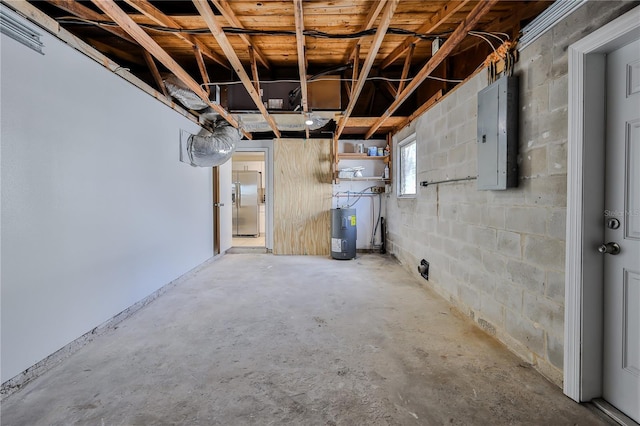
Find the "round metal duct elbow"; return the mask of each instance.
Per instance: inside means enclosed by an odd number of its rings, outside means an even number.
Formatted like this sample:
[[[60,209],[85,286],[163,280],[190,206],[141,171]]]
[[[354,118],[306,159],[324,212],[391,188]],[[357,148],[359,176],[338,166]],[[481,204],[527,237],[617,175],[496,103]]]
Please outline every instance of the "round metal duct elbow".
[[[214,167],[223,164],[231,158],[241,137],[241,132],[223,120],[217,122],[212,134],[206,136],[190,135],[187,141],[187,149],[189,156],[190,164],[195,167]]]

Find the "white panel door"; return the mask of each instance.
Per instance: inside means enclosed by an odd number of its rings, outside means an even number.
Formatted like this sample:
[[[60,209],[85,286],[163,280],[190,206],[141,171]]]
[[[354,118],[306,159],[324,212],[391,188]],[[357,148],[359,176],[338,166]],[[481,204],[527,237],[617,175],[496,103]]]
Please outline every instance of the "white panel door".
[[[634,420],[640,422],[640,41],[635,41],[611,53],[607,59],[607,86],[606,189],[604,219],[605,240],[599,250],[603,253],[605,265],[604,299],[605,319],[603,385],[603,397]]]

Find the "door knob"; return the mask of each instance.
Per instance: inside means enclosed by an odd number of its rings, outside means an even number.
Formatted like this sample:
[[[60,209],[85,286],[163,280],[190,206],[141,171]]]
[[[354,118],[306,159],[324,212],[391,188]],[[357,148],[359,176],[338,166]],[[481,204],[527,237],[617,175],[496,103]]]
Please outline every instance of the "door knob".
[[[618,243],[613,242],[609,242],[598,247],[598,251],[601,253],[605,254],[609,254],[616,255],[620,253],[621,249]]]

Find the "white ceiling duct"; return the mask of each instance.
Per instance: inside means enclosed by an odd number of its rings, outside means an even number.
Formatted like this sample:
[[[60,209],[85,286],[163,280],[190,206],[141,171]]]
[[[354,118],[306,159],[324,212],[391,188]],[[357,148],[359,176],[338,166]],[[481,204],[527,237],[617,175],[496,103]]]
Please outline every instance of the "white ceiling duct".
[[[304,131],[308,129],[312,131],[321,129],[335,118],[336,111],[316,111],[311,113],[303,113],[299,112],[293,113],[280,113],[271,115],[276,123],[276,127],[281,131]],[[201,119],[214,122],[219,119],[219,114],[208,105],[194,92],[188,88],[179,80],[175,76],[171,75],[163,80],[169,94],[185,107],[191,110],[198,111]],[[250,132],[269,132],[273,130],[271,126],[262,114],[256,113],[242,113],[238,115],[242,121],[242,130]],[[219,86],[216,86],[216,101],[218,104],[220,96],[219,91]]]
[[[335,117],[335,112],[323,112],[303,114],[304,113],[280,113],[271,115],[276,123],[278,130],[283,131],[303,131],[307,128],[312,131],[320,129]],[[242,129],[250,132],[268,132],[272,130],[269,124],[261,114],[239,114],[242,121]],[[311,125],[306,123],[307,119],[311,121]]]

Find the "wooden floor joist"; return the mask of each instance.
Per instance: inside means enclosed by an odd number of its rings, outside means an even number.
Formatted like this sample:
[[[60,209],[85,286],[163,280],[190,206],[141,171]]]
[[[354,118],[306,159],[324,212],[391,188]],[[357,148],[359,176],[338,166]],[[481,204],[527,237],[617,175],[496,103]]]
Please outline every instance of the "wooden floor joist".
[[[181,27],[176,21],[162,12],[154,6],[147,0],[123,0],[129,5],[134,8],[157,24],[170,28],[175,28],[180,29]],[[206,56],[220,65],[228,69],[230,65],[222,57],[214,52],[209,48],[198,37],[181,32],[173,32],[174,35],[194,47],[198,48],[202,54]]]
[[[437,52],[424,66],[416,75],[413,79],[368,131],[365,136],[365,139],[370,138],[384,122],[387,118],[391,116],[397,109],[438,66],[465,38],[468,32],[472,30],[478,22],[499,0],[485,0],[477,4],[464,21],[462,21]]]
[[[125,31],[153,56],[172,72],[191,90],[195,93],[235,128],[239,127],[238,121],[227,111],[219,105],[211,102],[208,98],[207,94],[193,78],[164,50],[112,0],[92,0],[101,10],[109,16]]]
[[[194,5],[204,19],[211,32],[224,52],[227,58],[249,94],[258,109],[262,114],[276,136],[280,139],[281,135],[274,120],[267,111],[259,94],[256,90],[250,78],[244,68],[232,46],[218,22],[216,17],[207,0],[193,0]]]
[[[422,96],[440,88],[451,88],[449,83],[425,84],[425,78],[440,77],[461,81],[468,77],[494,48],[507,39],[516,39],[523,23],[530,22],[553,3],[548,0],[438,0],[275,0],[261,1],[227,0],[160,1],[152,0],[91,0],[95,3],[70,0],[46,0],[27,2],[59,25],[116,63],[128,68],[147,84],[162,90],[157,73],[170,72],[180,81],[191,80],[198,82],[197,94],[211,92],[211,82],[222,89],[220,101],[225,105],[212,107],[226,117],[232,111],[262,115],[277,138],[280,134],[275,121],[277,113],[318,114],[320,110],[330,110],[346,118],[336,123],[335,139],[342,134],[364,138],[394,130],[386,121],[419,89]],[[101,5],[113,3],[140,28],[135,38],[106,13]],[[383,111],[371,128],[350,127],[348,117],[353,114],[371,117]],[[340,89],[321,85],[324,74],[341,80]],[[139,40],[144,35],[167,54],[156,56],[157,47],[150,48]],[[375,69],[375,76],[393,77],[384,82],[370,80]],[[246,90],[231,86],[224,97],[224,88],[241,82]],[[385,15],[391,2],[396,3],[393,14]],[[4,4],[21,3],[25,0],[0,0]],[[437,50],[433,40],[438,38],[444,43]],[[318,132],[305,130],[306,135],[317,136]],[[311,75],[317,83],[309,87]],[[174,60],[167,69],[167,57]],[[150,62],[145,50],[155,58]],[[464,37],[474,30],[475,37]]]
[[[160,74],[152,55],[148,51],[144,50],[143,53],[144,58],[157,85],[159,90],[166,96],[169,97],[169,95]]]
[[[309,113],[308,98],[307,71],[307,67],[304,30],[304,17],[302,0],[293,0],[294,7],[296,34],[296,40],[300,85],[301,103],[305,121],[305,133],[307,140],[309,137],[309,128],[306,124],[307,114]]]
[[[240,29],[244,29],[244,27],[238,19],[232,9],[230,3],[226,0],[211,0],[212,2],[224,17],[235,27]],[[268,69],[272,68],[266,56],[261,49],[256,46],[249,34],[239,34],[240,39],[248,46],[252,48],[256,57],[263,66]]]
[[[425,34],[431,33],[433,32],[448,19],[449,19],[466,5],[471,0],[458,0],[446,2],[426,23],[416,30],[416,33]],[[385,58],[383,60],[380,66],[383,69],[387,68],[404,54],[412,45],[422,40],[417,37],[408,37],[401,43]]]
[[[344,113],[337,126],[334,136],[334,140],[337,141],[342,133],[346,124],[346,121],[352,113],[364,85],[375,60],[376,56],[390,23],[396,8],[400,0],[389,0],[381,17],[381,20],[377,29],[366,58],[363,64],[357,81],[352,89],[352,95],[348,105]]]

